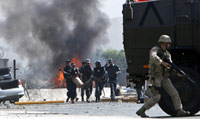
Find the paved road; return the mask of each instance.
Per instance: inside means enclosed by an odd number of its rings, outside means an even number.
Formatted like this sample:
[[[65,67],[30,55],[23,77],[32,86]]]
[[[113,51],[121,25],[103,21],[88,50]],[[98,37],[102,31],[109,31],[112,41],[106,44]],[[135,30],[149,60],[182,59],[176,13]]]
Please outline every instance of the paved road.
[[[137,109],[138,109],[143,105],[134,103],[113,102],[108,102],[94,103],[96,102],[88,103],[83,103],[79,102],[75,104],[68,103],[56,104],[31,105],[1,105],[0,108],[0,119],[133,119],[140,118],[135,113]],[[150,110],[146,113],[153,118],[169,118],[176,119],[171,117],[166,114],[160,109],[158,105],[157,105]],[[191,117],[181,117],[181,119],[199,119],[200,117],[200,112],[196,115]]]

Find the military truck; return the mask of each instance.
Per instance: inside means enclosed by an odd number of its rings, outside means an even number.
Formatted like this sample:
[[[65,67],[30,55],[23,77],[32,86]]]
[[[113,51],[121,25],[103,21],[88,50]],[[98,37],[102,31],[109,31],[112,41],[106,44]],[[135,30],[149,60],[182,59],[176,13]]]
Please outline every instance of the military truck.
[[[135,1],[131,0],[127,0],[123,7],[123,41],[126,58],[128,66],[127,73],[128,71],[128,82],[133,82],[134,81],[139,84],[143,84],[148,74],[148,69],[149,51],[153,46],[157,44],[159,37],[164,34],[169,35],[172,39],[172,45],[169,50],[172,56],[173,63],[186,72],[195,83],[192,83],[188,80],[180,77],[170,76],[171,81],[179,93],[183,106],[184,110],[190,111],[192,115],[196,113],[200,110],[200,45],[200,1],[198,0],[139,0]],[[171,100],[168,94],[162,89],[161,94],[161,99],[159,105],[163,111],[170,115],[175,116],[175,111]]]

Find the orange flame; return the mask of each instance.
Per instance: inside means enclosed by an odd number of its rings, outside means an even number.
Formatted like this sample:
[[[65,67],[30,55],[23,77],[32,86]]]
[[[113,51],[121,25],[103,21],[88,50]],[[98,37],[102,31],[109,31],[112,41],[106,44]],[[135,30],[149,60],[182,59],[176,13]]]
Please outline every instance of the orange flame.
[[[79,57],[75,56],[76,57],[72,58],[71,62],[76,63],[76,67],[79,68],[80,68],[82,64],[80,60],[79,61]]]
[[[62,71],[59,70],[57,73],[57,77],[55,79],[54,77],[53,83],[56,87],[57,88],[61,88],[63,85],[64,76]],[[66,87],[65,81],[64,83],[64,87]]]

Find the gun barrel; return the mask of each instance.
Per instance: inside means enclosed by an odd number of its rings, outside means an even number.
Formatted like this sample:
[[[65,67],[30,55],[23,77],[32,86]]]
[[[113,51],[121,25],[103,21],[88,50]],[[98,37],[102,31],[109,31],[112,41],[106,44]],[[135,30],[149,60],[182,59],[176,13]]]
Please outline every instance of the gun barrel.
[[[165,62],[171,65],[171,68],[175,70],[175,71],[179,73],[189,80],[190,82],[195,83],[184,71],[174,64],[168,59],[165,57],[164,56],[161,52],[158,52],[157,55]]]

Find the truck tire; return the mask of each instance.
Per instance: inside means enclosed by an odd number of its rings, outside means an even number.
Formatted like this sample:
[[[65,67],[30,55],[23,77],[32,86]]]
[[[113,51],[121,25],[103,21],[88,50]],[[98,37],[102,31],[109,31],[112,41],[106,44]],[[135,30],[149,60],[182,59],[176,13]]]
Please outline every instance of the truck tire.
[[[189,80],[178,77],[172,76],[170,78],[173,84],[177,90],[181,99],[181,100],[183,107],[184,110],[188,111],[193,115],[199,111],[200,109],[200,91],[199,93],[200,87],[200,78],[199,80],[200,75],[197,71],[191,68],[187,67],[179,67],[186,73],[190,76],[190,78],[196,83],[193,83],[190,81]],[[162,89],[161,92],[161,100],[159,101],[159,105],[163,111],[172,116],[176,116],[176,112],[172,103],[170,96],[166,93],[164,89]]]

